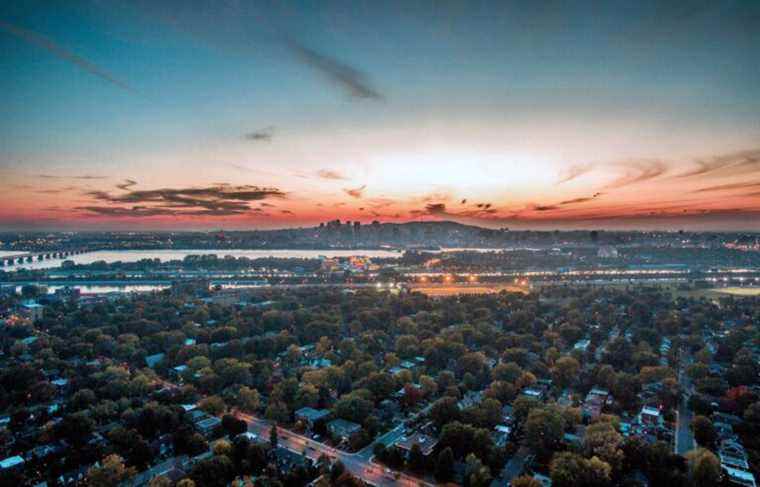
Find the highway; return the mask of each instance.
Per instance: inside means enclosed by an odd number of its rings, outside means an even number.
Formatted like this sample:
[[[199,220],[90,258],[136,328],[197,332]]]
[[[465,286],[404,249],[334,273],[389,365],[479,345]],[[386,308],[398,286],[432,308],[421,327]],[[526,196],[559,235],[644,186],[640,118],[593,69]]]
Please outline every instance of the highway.
[[[422,479],[403,473],[394,471],[372,462],[372,444],[356,453],[348,453],[316,441],[283,428],[278,427],[278,444],[283,447],[295,453],[302,454],[315,461],[324,454],[332,460],[338,460],[354,475],[370,485],[381,487],[390,486],[399,486],[414,487],[435,485]],[[248,423],[248,430],[268,442],[271,425],[266,421],[248,414],[237,412],[236,416]],[[380,437],[377,440],[390,443],[398,436],[403,434],[402,426],[398,426]]]

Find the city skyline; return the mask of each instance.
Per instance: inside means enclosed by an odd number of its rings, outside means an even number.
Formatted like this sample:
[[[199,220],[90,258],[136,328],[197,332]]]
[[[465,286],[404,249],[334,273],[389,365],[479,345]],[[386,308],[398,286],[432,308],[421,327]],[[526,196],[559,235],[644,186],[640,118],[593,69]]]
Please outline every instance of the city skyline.
[[[51,5],[40,1],[22,1],[0,7],[0,35],[3,120],[0,124],[0,230],[66,229],[264,229],[314,225],[330,219],[391,222],[448,220],[494,228],[760,230],[760,67],[755,60],[760,35],[754,27],[760,15],[760,4],[750,1],[704,2],[526,2],[329,2],[317,7],[304,3],[174,2],[85,0]]]

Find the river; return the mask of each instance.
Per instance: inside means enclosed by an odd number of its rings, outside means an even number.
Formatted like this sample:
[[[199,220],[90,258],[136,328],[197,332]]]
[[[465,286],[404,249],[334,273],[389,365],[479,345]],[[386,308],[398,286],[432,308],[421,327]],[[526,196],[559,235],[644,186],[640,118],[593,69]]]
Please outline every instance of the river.
[[[30,262],[3,267],[4,270],[33,269],[46,269],[58,267],[65,260],[70,260],[78,264],[90,264],[97,261],[114,262],[136,262],[143,259],[158,259],[162,261],[181,260],[190,255],[207,255],[214,254],[222,258],[226,256],[239,257],[246,257],[251,259],[262,258],[292,258],[311,259],[321,257],[331,258],[357,256],[376,258],[398,258],[402,252],[391,250],[363,250],[359,249],[351,250],[299,250],[277,249],[267,250],[259,249],[255,250],[233,249],[193,249],[191,250],[127,250],[97,251],[68,257],[64,259],[53,259]],[[10,257],[18,252],[2,252]]]

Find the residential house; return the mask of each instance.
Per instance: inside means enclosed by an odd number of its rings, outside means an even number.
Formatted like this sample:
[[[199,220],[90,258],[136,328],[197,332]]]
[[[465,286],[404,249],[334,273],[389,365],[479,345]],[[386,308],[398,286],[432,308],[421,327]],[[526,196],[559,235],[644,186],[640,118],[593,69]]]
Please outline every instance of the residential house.
[[[305,407],[295,411],[295,418],[300,421],[304,422],[308,427],[311,430],[317,422],[325,420],[330,416],[331,412],[326,409],[316,409],[309,407]]]
[[[424,457],[428,457],[433,451],[438,442],[436,438],[416,431],[414,434],[407,436],[403,436],[395,442],[395,446],[400,450],[408,457],[414,444],[419,445],[421,453]]]
[[[336,440],[341,442],[345,441],[349,441],[362,430],[362,426],[356,423],[339,418],[327,423],[327,428],[330,433]]]

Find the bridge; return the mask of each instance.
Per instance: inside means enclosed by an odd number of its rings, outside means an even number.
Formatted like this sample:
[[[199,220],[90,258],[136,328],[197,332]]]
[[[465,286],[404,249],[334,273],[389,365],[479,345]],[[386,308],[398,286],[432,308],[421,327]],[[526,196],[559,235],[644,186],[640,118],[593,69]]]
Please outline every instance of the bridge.
[[[0,267],[7,266],[11,266],[19,264],[30,263],[37,261],[42,261],[50,259],[62,259],[68,257],[85,253],[90,250],[84,249],[73,249],[75,250],[39,252],[29,252],[0,257]]]

